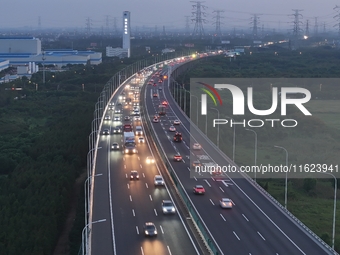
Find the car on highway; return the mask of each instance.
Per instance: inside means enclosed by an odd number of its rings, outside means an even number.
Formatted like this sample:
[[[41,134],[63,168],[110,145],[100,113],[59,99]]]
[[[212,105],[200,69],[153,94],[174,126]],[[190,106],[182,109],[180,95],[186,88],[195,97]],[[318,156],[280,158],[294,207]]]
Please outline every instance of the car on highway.
[[[153,97],[158,97],[158,94],[157,93],[153,93]]]
[[[164,81],[161,79],[159,79],[158,82],[161,83]]]
[[[111,150],[119,150],[120,148],[119,144],[116,142],[114,142],[111,146]]]
[[[139,116],[134,116],[134,120],[136,121],[140,121],[141,119],[141,117]]]
[[[159,87],[158,90],[162,91],[162,87]]]
[[[117,113],[121,113],[121,110],[116,108],[114,112]]]
[[[201,166],[201,164],[199,160],[195,160],[196,161],[193,161],[192,165],[194,166],[192,167]]]
[[[102,133],[104,135],[110,135],[110,133],[109,129],[104,129]]]
[[[221,198],[219,202],[221,207],[222,208],[226,208],[231,209],[233,205],[231,199],[227,198]]]
[[[180,125],[181,122],[178,120],[174,120],[173,123],[175,125]]]
[[[113,128],[113,134],[120,134],[124,131],[123,130],[121,126],[117,126]]]
[[[113,110],[114,108],[114,106],[110,106],[109,105],[108,110]]]
[[[194,143],[193,146],[193,150],[201,150],[202,148],[202,146],[198,143]]]
[[[138,139],[138,143],[145,143],[145,141],[144,137],[139,137]]]
[[[174,161],[178,162],[182,161],[182,156],[178,154],[177,154],[175,155],[174,156]]]
[[[109,102],[109,106],[114,106],[114,102]]]
[[[193,193],[196,194],[205,194],[205,190],[203,186],[201,185],[195,185],[193,188]]]
[[[130,116],[125,116],[124,119],[124,121],[130,121],[131,120]]]
[[[139,175],[137,171],[136,170],[132,170],[130,173],[130,180],[139,180]]]
[[[157,230],[155,224],[152,222],[146,222],[143,227],[145,236],[157,236]]]
[[[170,132],[175,132],[176,130],[177,129],[173,126],[170,126],[169,129]]]
[[[157,186],[164,186],[165,183],[163,177],[160,175],[155,175],[154,180],[154,185]]]
[[[157,118],[153,118],[153,122],[156,123],[160,122],[159,121],[159,119]]]
[[[173,138],[174,140],[174,142],[181,142],[183,138],[182,139],[182,134],[178,132],[177,131]]]
[[[162,203],[162,208],[163,214],[174,214],[176,211],[175,207],[172,201],[170,200],[163,200]]]
[[[111,120],[111,117],[108,115],[107,115],[103,118],[106,120]]]
[[[114,117],[114,121],[120,121],[120,117],[116,116]]]
[[[155,161],[154,157],[150,156],[149,155],[146,159],[146,163],[148,164],[155,163]]]
[[[138,108],[139,104],[138,102],[134,102],[133,105],[133,106],[137,106]]]
[[[168,102],[167,101],[163,101],[162,104],[163,105],[167,106],[168,104]]]

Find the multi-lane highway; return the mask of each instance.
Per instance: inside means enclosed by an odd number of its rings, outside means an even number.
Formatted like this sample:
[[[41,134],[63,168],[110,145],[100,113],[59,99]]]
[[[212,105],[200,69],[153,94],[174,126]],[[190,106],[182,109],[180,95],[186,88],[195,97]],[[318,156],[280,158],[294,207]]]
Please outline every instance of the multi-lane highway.
[[[144,137],[144,134],[135,138],[138,153],[134,154],[123,153],[124,141],[123,133],[114,134],[112,128],[126,124],[131,122],[134,133],[137,126],[142,126],[142,121],[135,117],[133,111],[134,103],[139,104],[139,97],[140,85],[130,82],[125,83],[116,93],[111,101],[115,105],[112,108],[108,107],[105,116],[109,116],[103,122],[97,153],[95,178],[93,190],[93,204],[91,208],[91,221],[95,222],[103,219],[107,221],[92,224],[89,245],[91,254],[110,255],[140,254],[145,255],[152,254],[157,255],[170,254],[202,254],[178,210],[174,215],[163,214],[161,205],[163,200],[173,200],[168,191],[167,185],[154,187],[154,177],[161,174],[157,164],[157,157],[155,163],[148,163],[145,158],[153,156],[147,136],[144,143],[139,143],[139,137]],[[146,237],[143,227],[145,222],[153,222],[157,229],[158,235],[154,237]],[[130,180],[130,173],[133,169],[139,173],[139,180]],[[111,145],[117,142],[121,149],[111,151]],[[127,98],[131,98],[131,104],[125,104]],[[105,129],[109,129],[109,134],[102,134]],[[131,119],[124,120],[127,115]],[[121,109],[120,114],[115,110]]]
[[[293,220],[266,197],[253,185],[240,174],[236,173],[228,175],[223,178],[215,178],[211,177],[203,178],[189,178],[193,170],[192,162],[199,159],[202,164],[217,164],[221,166],[226,166],[230,164],[230,160],[222,153],[194,126],[177,106],[171,95],[167,82],[159,83],[154,75],[156,86],[148,85],[145,90],[145,106],[151,122],[152,130],[157,138],[160,145],[170,164],[204,223],[208,229],[221,254],[253,254],[271,254],[275,255],[280,254],[333,254],[308,234]],[[178,143],[173,142],[174,133],[168,129],[173,125],[173,120],[180,120],[181,125],[175,125],[176,130],[182,133],[183,141]],[[159,122],[153,122],[154,115],[159,111],[159,105],[164,101],[168,102],[165,116],[160,116]],[[230,198],[233,203],[232,209],[221,209],[219,202],[220,198]],[[193,188],[196,184],[203,185],[206,191],[205,195],[194,195]],[[192,150],[193,142],[197,142],[202,146],[202,150]],[[184,161],[176,162],[173,158],[175,154],[180,154]],[[162,70],[164,75],[167,70]]]

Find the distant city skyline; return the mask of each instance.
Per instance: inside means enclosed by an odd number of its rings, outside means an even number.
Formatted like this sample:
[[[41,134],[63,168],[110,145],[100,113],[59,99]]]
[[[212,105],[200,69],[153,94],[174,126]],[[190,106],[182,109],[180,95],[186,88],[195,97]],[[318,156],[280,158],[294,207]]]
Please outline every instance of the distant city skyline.
[[[131,11],[131,31],[146,29],[162,31],[163,25],[167,30],[180,29],[185,30],[186,20],[185,16],[189,16],[190,33],[195,25],[191,22],[194,2],[190,1],[174,0],[170,1],[148,0],[141,1],[137,0],[100,0],[96,1],[84,0],[61,0],[54,2],[43,0],[32,0],[28,1],[18,0],[12,0],[9,7],[4,8],[0,16],[1,30],[11,28],[43,29],[48,28],[75,28],[79,31],[85,31],[88,26],[95,30],[109,28],[111,31],[114,27],[114,19],[116,19],[117,28],[121,29],[122,15],[123,11]],[[294,13],[293,9],[301,9],[300,26],[304,30],[308,19],[309,29],[313,33],[316,17],[319,31],[323,31],[324,25],[328,31],[336,31],[339,27],[335,27],[340,21],[340,14],[338,20],[333,17],[340,13],[340,8],[333,10],[337,3],[329,1],[321,3],[314,0],[288,0],[284,1],[260,0],[256,1],[242,0],[237,1],[213,0],[201,1],[207,8],[201,10],[207,14],[203,17],[207,22],[202,24],[206,30],[213,30],[215,26],[214,10],[224,10],[221,14],[221,31],[229,31],[233,29],[251,31],[253,14],[258,16],[258,28],[267,30],[286,31],[293,28]]]

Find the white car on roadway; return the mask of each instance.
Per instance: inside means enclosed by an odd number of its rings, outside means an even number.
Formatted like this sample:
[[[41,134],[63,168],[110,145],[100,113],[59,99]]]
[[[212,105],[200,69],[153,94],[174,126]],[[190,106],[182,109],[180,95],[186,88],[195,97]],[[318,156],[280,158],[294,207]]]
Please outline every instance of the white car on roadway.
[[[145,143],[145,141],[144,137],[139,137],[138,139],[138,143]]]
[[[176,125],[180,125],[181,122],[178,120],[174,120],[173,124]]]
[[[162,176],[160,175],[155,175],[154,180],[154,185],[157,186],[164,186],[164,180]]]
[[[152,156],[148,156],[146,159],[146,163],[148,164],[155,163],[155,161],[153,157]]]
[[[229,208],[231,209],[233,205],[231,199],[227,198],[222,198],[219,202],[221,207],[224,208]]]
[[[106,120],[110,120],[112,118],[108,115],[107,115],[103,118]]]
[[[193,145],[193,149],[196,150],[201,150],[202,148],[202,146],[198,143],[194,143]]]

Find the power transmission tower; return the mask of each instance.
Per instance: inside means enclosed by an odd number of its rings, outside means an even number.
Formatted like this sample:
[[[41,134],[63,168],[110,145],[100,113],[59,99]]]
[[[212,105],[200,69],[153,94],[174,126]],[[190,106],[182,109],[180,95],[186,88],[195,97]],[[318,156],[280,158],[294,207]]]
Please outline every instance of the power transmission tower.
[[[188,35],[190,34],[190,30],[189,21],[190,16],[185,16],[186,20],[185,27],[185,34]]]
[[[203,1],[189,1],[195,3],[192,6],[194,10],[191,14],[195,17],[191,20],[195,22],[194,31],[193,29],[193,33],[194,37],[195,35],[200,37],[204,36],[204,32],[203,23],[206,23],[206,19],[203,18],[206,16],[206,13],[201,10],[205,10],[207,7],[203,5],[202,6]]]
[[[42,17],[38,16],[38,29],[40,33],[41,31],[41,18]]]
[[[214,24],[216,25],[215,29],[215,33],[217,37],[221,37],[222,35],[220,26],[222,22],[221,23],[221,18],[223,18],[220,14],[224,12],[223,10],[214,10],[213,13],[216,13],[216,16],[212,17],[216,20],[213,24],[212,22],[213,26]]]
[[[109,34],[109,15],[105,15],[106,19],[105,20],[105,25],[106,29],[105,29],[107,34]]]
[[[293,37],[294,35],[295,39],[298,39],[299,38],[300,32],[303,30],[300,27],[300,26],[302,23],[300,20],[300,16],[302,19],[303,15],[298,12],[302,11],[304,10],[293,9],[294,13],[294,14],[291,15],[294,16],[293,27]]]
[[[259,18],[257,14],[254,14],[251,22],[250,23],[252,26],[252,34],[254,38],[257,38],[258,36],[258,26],[260,22],[259,23]]]
[[[309,20],[306,20],[306,24],[305,35],[308,36],[309,36]]]
[[[317,36],[318,32],[318,24],[317,17],[315,17],[314,20],[315,21],[314,24],[314,35]]]
[[[114,35],[117,36],[118,36],[117,20],[117,19],[115,16],[113,20],[113,25]]]
[[[340,7],[338,6],[336,6],[332,9],[335,10],[339,13],[332,18],[335,18],[336,19],[338,23],[334,25],[334,27],[338,27],[338,33],[340,37]]]
[[[89,36],[91,32],[92,21],[89,16],[86,20],[86,30],[87,36]]]

